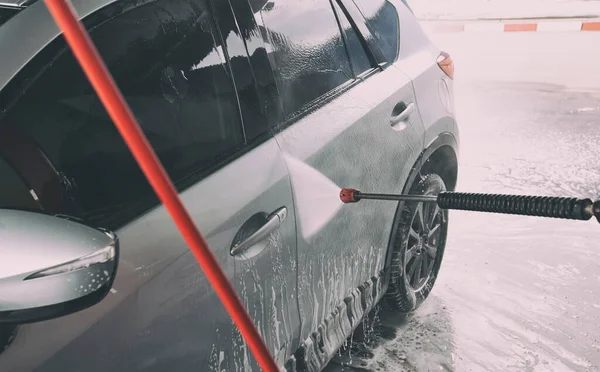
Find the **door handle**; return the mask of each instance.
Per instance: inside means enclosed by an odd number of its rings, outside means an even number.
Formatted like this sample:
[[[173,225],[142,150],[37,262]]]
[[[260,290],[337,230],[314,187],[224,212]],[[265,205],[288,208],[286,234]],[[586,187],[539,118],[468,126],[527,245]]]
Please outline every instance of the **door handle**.
[[[398,124],[407,120],[414,111],[414,102],[407,105],[403,102],[401,102],[393,109],[392,116],[390,120],[390,125],[393,127],[397,126]]]
[[[279,228],[287,217],[287,207],[282,207],[267,217],[265,224],[247,238],[238,243],[231,248],[230,253],[233,256],[239,255],[260,242],[269,237],[269,235]]]

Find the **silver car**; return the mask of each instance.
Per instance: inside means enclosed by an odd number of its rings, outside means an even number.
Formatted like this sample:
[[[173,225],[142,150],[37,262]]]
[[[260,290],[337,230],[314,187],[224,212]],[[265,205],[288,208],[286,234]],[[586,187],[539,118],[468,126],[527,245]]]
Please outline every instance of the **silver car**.
[[[370,201],[343,206],[339,199],[340,187],[354,187],[366,192],[433,194],[454,189],[457,178],[458,130],[453,111],[453,61],[430,42],[404,1],[397,0],[73,0],[75,8],[189,210],[281,368],[308,371],[322,370],[365,315],[380,302],[402,315],[411,312],[428,297],[440,269],[448,226],[447,213],[429,205]],[[258,366],[164,208],[159,203],[63,39],[42,1],[4,0],[0,3],[0,324],[0,372],[47,371],[258,371]]]

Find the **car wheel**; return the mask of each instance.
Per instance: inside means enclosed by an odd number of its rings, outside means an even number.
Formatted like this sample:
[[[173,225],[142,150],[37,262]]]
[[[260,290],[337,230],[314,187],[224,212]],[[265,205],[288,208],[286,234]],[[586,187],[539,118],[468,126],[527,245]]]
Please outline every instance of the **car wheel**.
[[[386,296],[386,303],[393,310],[406,314],[419,307],[429,294],[432,289],[438,275],[443,257],[448,227],[448,214],[446,210],[441,210],[435,203],[407,202],[397,218],[398,222],[397,232],[392,248],[391,274],[389,287]],[[438,174],[427,174],[411,187],[410,194],[427,195],[436,195],[446,190],[445,183]]]

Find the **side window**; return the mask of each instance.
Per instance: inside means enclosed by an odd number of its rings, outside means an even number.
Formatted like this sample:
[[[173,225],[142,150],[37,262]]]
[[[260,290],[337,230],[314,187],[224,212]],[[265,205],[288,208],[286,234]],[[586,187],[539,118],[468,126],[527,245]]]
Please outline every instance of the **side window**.
[[[283,106],[284,114],[288,116],[302,110],[307,104],[324,95],[354,78],[349,62],[348,56],[336,18],[329,0],[284,0],[267,3],[260,11],[265,28],[264,35],[269,48]]]
[[[51,212],[56,211],[63,199],[62,175],[53,166],[44,152],[38,145],[34,139],[8,126],[0,126],[0,179],[2,180],[0,188],[0,207],[30,210],[47,210]],[[40,198],[44,199],[44,206],[40,202]]]
[[[2,181],[0,185],[0,205],[5,208],[16,208],[34,210],[39,208],[33,197],[28,186],[21,177],[9,163],[0,156],[0,177]]]
[[[280,124],[281,118],[283,115],[283,110],[279,95],[278,83],[274,75],[271,62],[272,54],[272,49],[268,48],[269,44],[263,36],[265,28],[260,13],[260,9],[264,4],[264,0],[231,0],[229,1],[221,1],[217,3],[230,4],[235,14],[235,22],[238,27],[243,38],[244,55],[248,57],[260,103],[257,107],[262,107],[262,111],[268,123],[269,127],[275,127]],[[235,75],[236,57],[232,55],[230,50],[232,67]],[[236,85],[240,91],[239,80],[236,75]],[[220,23],[221,30],[223,28],[222,21]],[[245,114],[244,121],[247,122]],[[242,96],[240,100],[242,103]]]
[[[399,49],[399,19],[397,10],[388,0],[353,0],[356,5],[360,10],[366,21],[367,25],[382,48],[388,58],[387,62],[392,62],[397,58]]]
[[[256,33],[256,29],[250,30],[247,20],[252,17],[247,0],[234,0],[230,1],[211,1],[215,13],[219,15],[218,22],[219,31],[222,36],[225,50],[235,83],[247,141],[251,142],[258,137],[267,133],[267,122],[270,118],[266,118],[267,106],[261,99],[262,90],[257,86],[258,73],[256,67],[254,71],[248,56],[253,44],[250,37],[259,38],[261,33]],[[239,3],[246,6],[240,17],[235,18],[232,10],[239,9]]]
[[[138,5],[101,23],[91,31],[91,36],[160,159],[179,189],[188,187],[216,165],[246,143],[234,86],[220,39],[213,22],[214,17],[206,0],[178,1],[160,0],[146,5]],[[10,126],[36,142],[62,177],[65,188],[64,202],[73,201],[71,211],[95,224],[115,228],[155,205],[157,199],[69,50],[65,48],[54,61],[37,62],[42,72],[0,122],[0,126]],[[116,10],[108,8],[100,12],[110,15]],[[47,202],[40,196],[42,207]]]
[[[353,70],[355,75],[359,75],[373,67],[360,40],[356,31],[352,26],[345,14],[340,7],[336,0],[331,3],[333,3],[345,40]]]

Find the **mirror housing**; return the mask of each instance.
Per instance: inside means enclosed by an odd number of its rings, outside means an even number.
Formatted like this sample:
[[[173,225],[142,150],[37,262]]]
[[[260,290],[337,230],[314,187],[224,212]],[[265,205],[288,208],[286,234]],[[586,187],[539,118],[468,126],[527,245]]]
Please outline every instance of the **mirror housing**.
[[[109,231],[90,227],[71,219],[34,212],[0,209],[0,281],[0,324],[21,324],[42,321],[67,315],[95,305],[105,297],[111,288],[116,275],[119,252],[118,240],[115,234]]]

